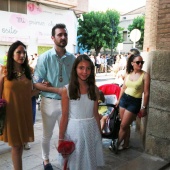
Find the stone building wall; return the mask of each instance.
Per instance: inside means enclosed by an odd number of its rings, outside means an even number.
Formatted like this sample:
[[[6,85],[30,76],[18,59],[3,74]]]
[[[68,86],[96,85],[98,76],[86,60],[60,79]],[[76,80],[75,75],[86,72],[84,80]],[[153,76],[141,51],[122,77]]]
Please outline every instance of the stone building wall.
[[[157,35],[157,28],[158,12],[159,0],[146,0],[146,4],[145,19],[145,33],[144,42],[143,51],[151,51],[156,49],[156,38],[158,38],[154,35]]]
[[[146,14],[145,27],[144,48],[145,58],[147,58],[147,65],[150,66],[145,68],[151,74],[150,96],[148,114],[147,118],[142,119],[144,126],[142,129],[146,132],[145,135],[145,151],[153,155],[158,156],[166,160],[170,160],[170,104],[170,0],[147,0],[146,5]]]
[[[157,28],[157,38],[156,49],[161,50],[170,50],[170,0],[160,0],[159,3],[158,17]]]

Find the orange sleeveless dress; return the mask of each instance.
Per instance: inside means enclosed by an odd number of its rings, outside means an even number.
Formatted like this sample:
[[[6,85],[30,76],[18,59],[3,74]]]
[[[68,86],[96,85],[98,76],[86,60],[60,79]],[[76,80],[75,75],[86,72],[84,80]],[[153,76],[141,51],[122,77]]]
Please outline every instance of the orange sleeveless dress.
[[[33,142],[34,140],[33,121],[32,112],[31,95],[32,85],[31,80],[30,80],[26,78],[22,80],[18,80],[14,79],[10,82],[5,76],[4,78],[4,82],[2,94],[2,98],[6,100],[7,101],[6,114],[5,126],[3,131],[3,135],[0,136],[0,140],[8,143],[9,146],[20,146],[28,142]]]

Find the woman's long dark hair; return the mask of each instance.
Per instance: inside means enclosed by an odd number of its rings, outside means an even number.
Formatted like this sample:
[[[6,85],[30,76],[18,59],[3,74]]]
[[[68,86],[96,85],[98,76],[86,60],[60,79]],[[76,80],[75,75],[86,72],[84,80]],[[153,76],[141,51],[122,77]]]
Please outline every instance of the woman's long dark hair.
[[[80,88],[78,80],[77,69],[78,64],[82,61],[88,61],[90,64],[91,69],[91,73],[87,80],[86,81],[89,87],[88,91],[88,95],[89,99],[94,100],[96,100],[97,99],[96,90],[95,80],[94,65],[90,58],[87,55],[83,54],[79,56],[78,56],[75,61],[73,65],[71,73],[71,77],[69,85],[69,95],[70,99],[77,100],[75,99],[80,99]]]
[[[12,80],[16,78],[13,72],[14,70],[14,62],[13,55],[14,57],[14,52],[18,46],[22,45],[26,50],[26,45],[24,44],[20,41],[17,41],[13,43],[10,47],[8,51],[7,60],[7,78],[8,80]],[[31,80],[32,79],[31,75],[31,71],[29,66],[28,63],[28,57],[27,53],[25,54],[26,56],[24,63],[21,65],[22,67],[25,71],[25,76],[29,79]]]
[[[129,75],[132,71],[133,72],[134,69],[131,63],[133,62],[135,58],[141,56],[139,55],[132,55],[134,54],[130,55],[130,57],[128,59],[127,64],[126,71]]]

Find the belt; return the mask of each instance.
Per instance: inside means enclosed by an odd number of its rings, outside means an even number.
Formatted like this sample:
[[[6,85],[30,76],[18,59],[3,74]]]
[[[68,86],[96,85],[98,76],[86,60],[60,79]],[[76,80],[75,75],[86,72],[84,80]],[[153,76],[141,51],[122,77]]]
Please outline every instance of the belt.
[[[95,118],[93,117],[89,118],[85,118],[81,119],[72,118],[68,118],[71,120],[80,121],[89,120],[93,120]]]
[[[58,99],[49,97],[44,97],[46,98],[56,100],[60,100],[62,99]]]

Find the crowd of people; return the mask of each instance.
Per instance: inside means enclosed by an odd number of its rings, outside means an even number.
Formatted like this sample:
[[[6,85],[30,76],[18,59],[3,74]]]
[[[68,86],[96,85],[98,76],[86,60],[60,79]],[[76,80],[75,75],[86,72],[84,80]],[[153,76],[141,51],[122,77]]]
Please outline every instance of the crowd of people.
[[[119,54],[112,56],[111,55],[98,53],[98,55],[94,55],[91,53],[89,54],[87,54],[93,63],[95,67],[95,73],[104,73],[111,72],[113,73],[114,83],[119,85],[119,86],[123,85],[123,81],[126,73],[126,67],[129,54],[130,53]],[[76,57],[80,55],[80,53],[76,53],[75,55]]]
[[[28,143],[34,141],[34,131],[33,124],[35,123],[36,105],[36,96],[41,94],[41,103],[42,125],[43,134],[41,144],[43,164],[44,170],[54,170],[49,158],[50,152],[50,142],[56,122],[59,128],[58,141],[58,148],[66,140],[70,140],[74,142],[76,146],[69,158],[68,167],[71,170],[93,170],[100,166],[104,166],[104,162],[102,146],[102,140],[101,135],[102,133],[100,121],[101,117],[98,113],[99,89],[95,84],[95,67],[97,73],[106,72],[110,64],[116,74],[118,79],[121,77],[123,86],[117,103],[120,107],[120,116],[122,120],[118,140],[113,149],[117,152],[120,145],[124,140],[123,148],[129,147],[129,137],[130,135],[129,126],[134,119],[139,111],[146,115],[146,108],[148,103],[149,91],[149,76],[146,72],[142,71],[143,60],[139,53],[126,56],[117,55],[114,60],[106,55],[99,54],[95,57],[93,55],[79,54],[76,57],[66,50],[68,39],[67,27],[63,24],[57,24],[52,28],[51,37],[54,43],[54,47],[39,56],[35,53],[28,61],[28,57],[25,44],[20,41],[14,42],[10,47],[8,53],[6,66],[0,66],[0,97],[7,101],[5,125],[0,140],[8,143],[12,148],[11,153],[14,170],[22,170],[22,157],[23,149],[30,149]],[[142,108],[141,103],[143,91],[144,97]],[[66,156],[63,152],[61,157],[65,158]]]

